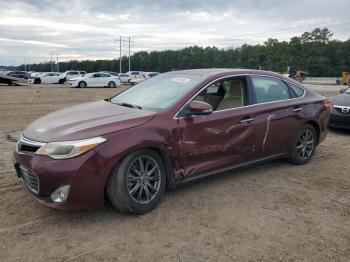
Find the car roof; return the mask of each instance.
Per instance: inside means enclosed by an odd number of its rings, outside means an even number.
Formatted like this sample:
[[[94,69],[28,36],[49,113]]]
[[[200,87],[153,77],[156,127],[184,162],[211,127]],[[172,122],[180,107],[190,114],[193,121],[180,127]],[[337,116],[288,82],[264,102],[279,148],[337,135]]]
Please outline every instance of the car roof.
[[[167,73],[182,74],[187,74],[200,75],[209,77],[230,75],[251,74],[264,75],[282,78],[286,78],[282,75],[275,72],[269,71],[260,70],[246,69],[221,68],[220,68],[212,68],[208,69],[189,69],[187,70],[171,71]]]

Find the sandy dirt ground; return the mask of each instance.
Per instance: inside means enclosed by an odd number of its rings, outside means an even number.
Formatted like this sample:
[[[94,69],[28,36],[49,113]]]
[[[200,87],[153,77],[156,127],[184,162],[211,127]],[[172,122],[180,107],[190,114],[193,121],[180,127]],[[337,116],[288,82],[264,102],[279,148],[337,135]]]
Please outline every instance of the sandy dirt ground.
[[[205,261],[350,261],[350,133],[332,130],[326,140],[317,149],[314,158],[309,164],[302,166],[293,166],[283,161],[278,161],[231,174],[218,176],[168,192],[160,206],[150,213],[140,216],[120,214],[108,207],[101,210],[69,212],[51,210],[37,203],[23,190],[12,166],[11,156],[15,143],[8,140],[8,135],[19,134],[22,129],[33,120],[50,112],[68,106],[111,96],[122,89],[73,89],[66,86],[53,85],[49,86],[12,87],[0,86],[0,261],[36,261],[176,261],[180,262]],[[324,95],[337,94],[339,87],[334,86],[313,86],[312,88]]]

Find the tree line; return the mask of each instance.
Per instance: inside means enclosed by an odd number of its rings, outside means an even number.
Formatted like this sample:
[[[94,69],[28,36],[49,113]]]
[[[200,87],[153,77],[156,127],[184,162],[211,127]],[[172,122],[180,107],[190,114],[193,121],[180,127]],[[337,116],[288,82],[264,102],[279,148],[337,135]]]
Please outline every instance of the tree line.
[[[262,44],[253,45],[245,44],[237,48],[225,49],[221,49],[214,47],[204,47],[194,46],[185,48],[178,50],[170,50],[146,52],[137,52],[131,56],[132,70],[165,72],[175,70],[198,68],[244,68],[269,70],[279,72],[285,72],[288,66],[297,66],[297,69],[309,72],[310,76],[338,76],[344,71],[350,71],[350,39],[343,41],[332,39],[333,34],[326,28],[317,28],[311,32],[306,32],[299,36],[292,37],[289,41],[282,41],[270,38]],[[119,72],[119,59],[114,60],[78,61],[60,62],[59,66],[60,71],[73,70],[83,70],[88,72],[105,71],[112,71]],[[49,63],[31,64],[31,70],[43,72],[52,70]],[[128,57],[122,57],[122,69],[128,69]]]

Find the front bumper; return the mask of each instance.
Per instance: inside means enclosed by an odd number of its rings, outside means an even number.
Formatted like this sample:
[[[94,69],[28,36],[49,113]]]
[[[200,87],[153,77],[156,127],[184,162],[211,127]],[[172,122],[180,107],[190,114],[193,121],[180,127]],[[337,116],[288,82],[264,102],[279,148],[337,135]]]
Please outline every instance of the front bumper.
[[[335,128],[347,130],[350,130],[350,114],[341,114],[337,112],[333,112],[331,113],[330,122],[330,127]]]
[[[27,180],[23,178],[23,184],[28,193],[40,203],[52,208],[63,210],[71,210],[90,209],[103,207],[104,203],[104,193],[105,183],[111,168],[106,159],[93,150],[82,155],[71,159],[57,160],[51,158],[47,156],[22,153],[15,151],[13,155],[15,167],[18,175],[18,167],[23,168],[37,177],[38,181],[38,190],[33,190],[32,185],[29,185]],[[58,188],[64,185],[70,185],[69,194],[67,200],[63,203],[57,203],[51,200],[50,195]]]

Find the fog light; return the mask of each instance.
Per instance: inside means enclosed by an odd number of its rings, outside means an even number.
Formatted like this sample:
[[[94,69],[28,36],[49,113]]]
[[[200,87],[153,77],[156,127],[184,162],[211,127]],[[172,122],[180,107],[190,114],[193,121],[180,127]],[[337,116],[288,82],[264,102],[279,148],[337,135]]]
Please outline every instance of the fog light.
[[[68,196],[70,188],[70,185],[63,185],[65,186],[61,186],[54,191],[50,196],[52,200],[53,201],[57,203],[61,203],[65,202]]]

